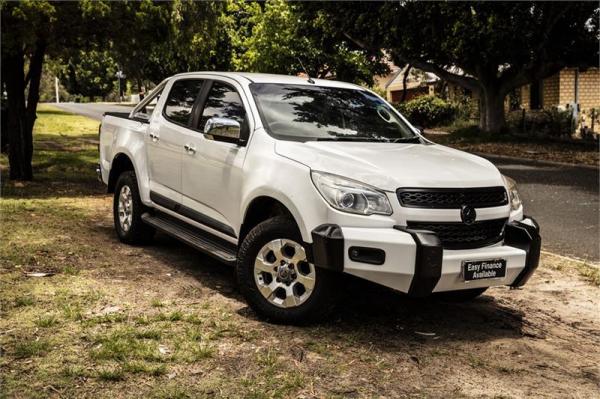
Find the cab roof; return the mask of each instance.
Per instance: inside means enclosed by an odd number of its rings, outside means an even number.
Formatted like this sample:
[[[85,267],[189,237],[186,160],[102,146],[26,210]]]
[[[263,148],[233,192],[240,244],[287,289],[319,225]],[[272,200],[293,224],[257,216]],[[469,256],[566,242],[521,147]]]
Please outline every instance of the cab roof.
[[[276,74],[240,72],[197,71],[199,72],[189,72],[175,75],[174,77],[189,76],[215,75],[225,77],[233,78],[239,80],[245,80],[251,83],[267,83],[286,84],[309,85],[358,89],[363,89],[360,86],[350,83],[339,81],[324,79],[317,79],[313,78],[314,83],[310,83],[307,77]]]

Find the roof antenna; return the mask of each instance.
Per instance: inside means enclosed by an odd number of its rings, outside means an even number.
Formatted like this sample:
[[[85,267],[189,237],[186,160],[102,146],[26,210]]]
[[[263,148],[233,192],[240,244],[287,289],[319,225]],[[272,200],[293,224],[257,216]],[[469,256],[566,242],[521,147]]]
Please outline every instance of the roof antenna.
[[[307,80],[309,83],[314,84],[315,82],[310,76],[308,72],[302,63],[302,62],[298,56],[297,58],[298,62],[300,63],[301,67],[306,75],[307,75],[308,79]]]

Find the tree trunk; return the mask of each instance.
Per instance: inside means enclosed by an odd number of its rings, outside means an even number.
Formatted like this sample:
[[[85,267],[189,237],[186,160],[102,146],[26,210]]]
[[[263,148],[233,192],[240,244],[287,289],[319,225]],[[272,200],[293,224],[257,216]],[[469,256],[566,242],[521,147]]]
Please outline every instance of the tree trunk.
[[[499,133],[503,130],[505,125],[504,102],[505,95],[501,93],[501,91],[494,87],[484,87],[480,96],[480,115],[479,128],[486,132],[495,134]]]
[[[35,122],[37,105],[39,100],[39,90],[45,47],[44,41],[38,41],[34,53],[30,61],[28,74],[29,88],[27,105],[25,99],[26,80],[24,72],[24,52],[20,49],[7,54],[3,54],[2,61],[2,69],[4,76],[7,94],[7,126],[9,141],[8,157],[9,161],[9,179],[14,180],[33,180],[32,162],[33,148],[33,127]]]
[[[407,82],[410,71],[412,67],[413,66],[409,64],[409,66],[408,64],[404,73],[403,80],[403,87],[402,96],[400,102],[404,102],[406,100],[407,92]]]

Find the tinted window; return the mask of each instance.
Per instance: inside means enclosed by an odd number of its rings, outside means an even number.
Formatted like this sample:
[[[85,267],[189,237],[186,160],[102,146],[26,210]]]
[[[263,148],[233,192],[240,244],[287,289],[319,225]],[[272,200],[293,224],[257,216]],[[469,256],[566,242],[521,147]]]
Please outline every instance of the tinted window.
[[[169,94],[165,107],[165,114],[168,119],[174,122],[185,125],[190,125],[190,118],[195,100],[201,90],[202,84],[202,80],[179,80],[174,83]]]
[[[418,142],[419,139],[390,106],[378,97],[365,90],[303,85],[255,84],[249,86],[259,106],[264,123],[272,134],[279,138],[293,140],[369,141],[396,142]]]
[[[226,84],[219,82],[214,82],[206,101],[199,125],[199,129],[203,131],[207,121],[213,117],[220,117],[233,119],[239,122],[243,129],[245,122],[245,110],[240,97],[236,90],[232,87]]]

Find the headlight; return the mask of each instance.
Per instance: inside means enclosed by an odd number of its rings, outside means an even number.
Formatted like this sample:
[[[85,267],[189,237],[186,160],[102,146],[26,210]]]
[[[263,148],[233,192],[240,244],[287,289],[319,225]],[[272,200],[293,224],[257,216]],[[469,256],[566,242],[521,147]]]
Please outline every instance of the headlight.
[[[341,211],[365,215],[377,214],[388,215],[392,214],[391,206],[385,193],[365,184],[328,173],[312,171],[311,176],[314,184],[319,192],[328,203],[333,207]]]
[[[502,175],[504,182],[508,192],[510,205],[511,205],[511,210],[518,210],[522,203],[517,190],[517,186],[515,181],[511,178],[507,176]]]

